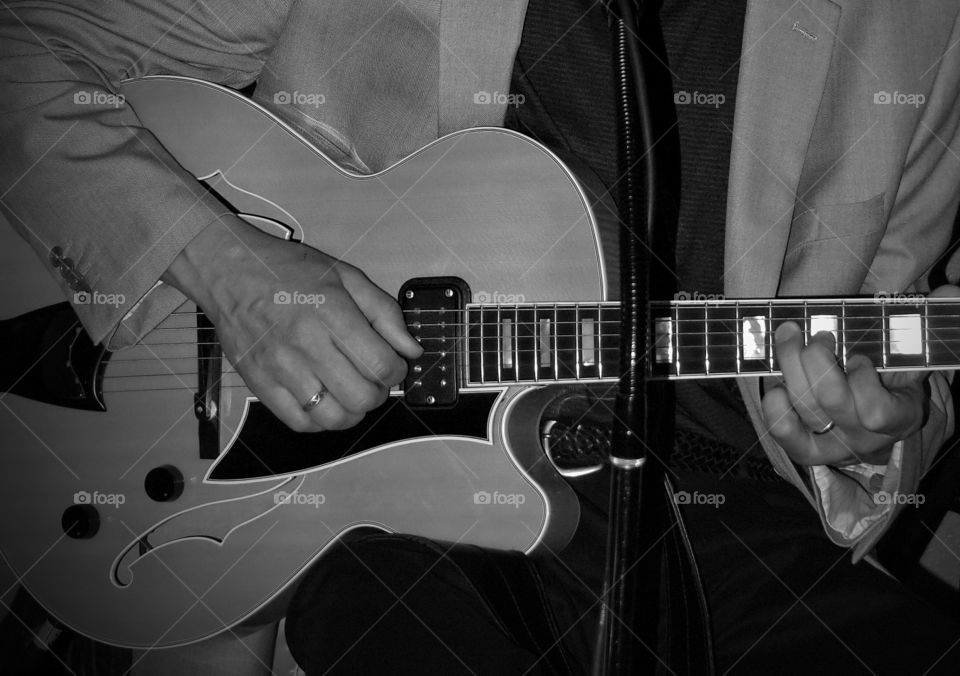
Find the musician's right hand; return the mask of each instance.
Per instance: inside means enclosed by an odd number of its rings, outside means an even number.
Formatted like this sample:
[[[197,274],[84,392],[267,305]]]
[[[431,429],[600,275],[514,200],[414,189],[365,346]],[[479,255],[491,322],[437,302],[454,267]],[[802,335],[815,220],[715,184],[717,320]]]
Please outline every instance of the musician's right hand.
[[[366,412],[384,403],[390,387],[401,382],[407,372],[404,358],[416,358],[423,350],[407,331],[398,303],[357,269],[303,244],[284,241],[261,232],[237,217],[228,216],[206,228],[175,259],[162,278],[196,302],[213,322],[225,354],[255,395],[292,429],[302,432],[347,428],[359,422]],[[316,392],[325,392],[317,405],[305,411],[305,405]]]

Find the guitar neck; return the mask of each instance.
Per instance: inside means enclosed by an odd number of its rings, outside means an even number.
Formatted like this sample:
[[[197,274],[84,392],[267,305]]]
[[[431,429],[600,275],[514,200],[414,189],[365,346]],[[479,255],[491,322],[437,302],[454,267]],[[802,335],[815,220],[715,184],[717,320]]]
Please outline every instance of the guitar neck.
[[[838,362],[844,367],[851,356],[858,354],[868,357],[879,370],[913,370],[957,368],[960,363],[960,301],[952,299],[929,299],[914,295],[839,299],[703,300],[680,300],[651,303],[653,358],[645,360],[649,378],[676,380],[780,374],[773,336],[779,324],[791,320],[801,326],[805,342],[819,331],[832,332],[836,341]],[[587,303],[467,305],[467,321],[465,373],[467,386],[615,381],[619,376],[619,303]]]

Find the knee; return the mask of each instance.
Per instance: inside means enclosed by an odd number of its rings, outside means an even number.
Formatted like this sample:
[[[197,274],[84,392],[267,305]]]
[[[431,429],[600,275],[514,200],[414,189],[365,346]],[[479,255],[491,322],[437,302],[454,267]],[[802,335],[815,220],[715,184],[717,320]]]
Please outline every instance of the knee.
[[[353,643],[381,620],[436,557],[429,546],[404,536],[377,532],[350,536],[338,542],[315,563],[302,579],[287,610],[286,637],[294,658],[305,668],[310,664],[326,663],[329,652]]]

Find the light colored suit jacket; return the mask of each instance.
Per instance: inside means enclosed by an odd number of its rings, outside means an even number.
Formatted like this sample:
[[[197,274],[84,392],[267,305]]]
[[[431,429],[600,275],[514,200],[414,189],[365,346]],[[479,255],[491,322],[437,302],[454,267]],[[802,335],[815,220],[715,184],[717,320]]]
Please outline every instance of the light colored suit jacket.
[[[503,123],[504,105],[474,101],[479,92],[507,92],[526,7],[524,0],[291,0],[287,2],[208,0],[200,12],[187,1],[103,3],[63,0],[56,2],[11,2],[0,14],[0,186],[4,213],[46,261],[56,245],[74,262],[71,271],[97,291],[121,293],[130,301],[121,307],[85,306],[78,309],[92,337],[121,347],[147,331],[184,298],[156,281],[179,251],[223,210],[162,149],[126,106],[77,107],[77,93],[114,90],[122,78],[161,73],[188,75],[240,87],[258,79],[256,97],[270,107],[285,92],[303,103],[278,110],[338,162],[361,171],[380,170],[441,135],[465,127]],[[957,0],[910,2],[851,0],[748,0],[732,144],[726,225],[725,288],[727,297],[806,296],[925,290],[925,273],[947,245],[960,193],[960,57]],[[777,445],[761,434],[764,448],[777,471],[801,490],[819,510],[829,536],[863,556],[900,506],[875,500],[876,491],[911,493],[954,423],[945,379],[937,374],[931,380],[932,406],[926,427],[898,446],[887,468],[814,468],[801,474]],[[741,387],[752,417],[760,430],[758,381],[747,379]],[[70,283],[57,269],[66,293]]]

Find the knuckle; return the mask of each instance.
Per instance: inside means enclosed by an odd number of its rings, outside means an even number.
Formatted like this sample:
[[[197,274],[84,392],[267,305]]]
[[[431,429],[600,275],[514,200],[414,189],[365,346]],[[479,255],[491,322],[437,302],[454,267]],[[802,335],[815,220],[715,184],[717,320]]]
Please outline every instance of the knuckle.
[[[308,346],[316,342],[318,336],[318,332],[323,330],[322,325],[318,326],[318,322],[311,321],[301,313],[287,328],[285,332],[288,341],[291,344],[301,348]]]
[[[368,367],[372,375],[378,382],[388,386],[400,382],[406,374],[406,363],[396,355],[391,355],[386,357],[377,359]]]
[[[781,416],[768,421],[767,426],[770,434],[777,439],[784,439],[790,436],[792,428],[791,423],[782,416]]]
[[[378,387],[371,385],[357,391],[352,399],[348,408],[355,413],[362,413],[376,408],[383,404],[387,396],[386,388]]]
[[[888,416],[886,411],[880,405],[872,405],[867,407],[860,417],[861,423],[866,430],[877,433],[886,429],[888,425]]]
[[[275,373],[290,374],[298,374],[297,363],[297,358],[293,351],[288,349],[284,346],[280,346],[269,352],[269,360],[272,364]]]
[[[834,387],[824,387],[822,390],[817,392],[817,399],[821,407],[828,410],[836,410],[842,408],[846,400],[844,392],[838,388]]]
[[[393,298],[384,294],[384,312],[388,320],[401,324],[401,325],[405,323],[404,315],[400,306]]]
[[[835,353],[830,344],[826,344],[826,339],[821,337],[815,341],[811,342],[805,349],[809,355],[814,356],[818,359],[826,361],[835,361]]]

